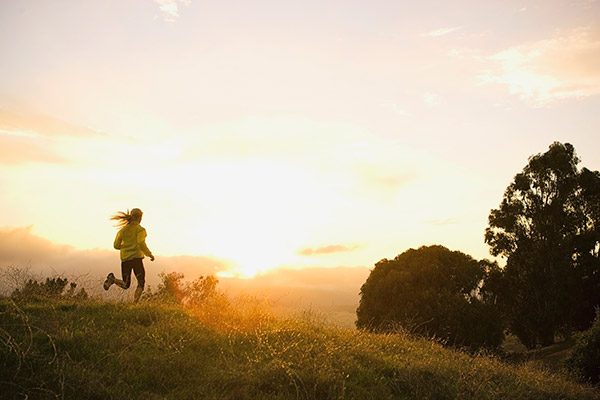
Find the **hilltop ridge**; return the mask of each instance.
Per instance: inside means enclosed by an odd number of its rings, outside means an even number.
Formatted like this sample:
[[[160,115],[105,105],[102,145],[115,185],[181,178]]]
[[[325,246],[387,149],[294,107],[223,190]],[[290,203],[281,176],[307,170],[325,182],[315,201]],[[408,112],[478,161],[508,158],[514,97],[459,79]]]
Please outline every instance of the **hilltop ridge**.
[[[0,365],[0,390],[9,398],[130,399],[195,399],[199,398],[242,399],[587,399],[600,399],[600,395],[592,388],[573,383],[564,377],[526,366],[512,366],[488,357],[475,357],[445,348],[431,341],[415,339],[404,333],[381,335],[332,327],[312,313],[286,318],[275,318],[259,304],[250,302],[241,306],[236,315],[217,315],[215,309],[188,311],[179,306],[145,302],[137,305],[94,301],[52,300],[16,302],[10,299],[0,299],[1,360]]]

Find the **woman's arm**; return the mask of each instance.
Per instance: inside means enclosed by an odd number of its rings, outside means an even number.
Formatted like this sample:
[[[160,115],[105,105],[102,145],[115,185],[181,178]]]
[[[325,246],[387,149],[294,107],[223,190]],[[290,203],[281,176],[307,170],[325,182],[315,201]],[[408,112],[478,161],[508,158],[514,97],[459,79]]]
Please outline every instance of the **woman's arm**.
[[[154,261],[154,257],[152,253],[147,246],[145,242],[145,239],[147,235],[146,230],[142,228],[143,229],[139,231],[137,235],[137,240],[138,244],[144,255],[148,256],[151,260],[152,261]]]
[[[116,236],[113,245],[115,249],[119,250],[121,247],[121,241],[122,243],[121,235],[121,231],[119,231]]]

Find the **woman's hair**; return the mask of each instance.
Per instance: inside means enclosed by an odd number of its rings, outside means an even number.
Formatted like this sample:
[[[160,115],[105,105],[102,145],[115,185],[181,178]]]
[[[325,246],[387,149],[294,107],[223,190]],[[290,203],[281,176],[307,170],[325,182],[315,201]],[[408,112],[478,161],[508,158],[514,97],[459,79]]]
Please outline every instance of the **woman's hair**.
[[[133,222],[139,222],[141,219],[143,214],[141,210],[137,208],[135,208],[130,211],[128,209],[127,212],[118,212],[109,219],[116,221],[116,226],[121,227]]]

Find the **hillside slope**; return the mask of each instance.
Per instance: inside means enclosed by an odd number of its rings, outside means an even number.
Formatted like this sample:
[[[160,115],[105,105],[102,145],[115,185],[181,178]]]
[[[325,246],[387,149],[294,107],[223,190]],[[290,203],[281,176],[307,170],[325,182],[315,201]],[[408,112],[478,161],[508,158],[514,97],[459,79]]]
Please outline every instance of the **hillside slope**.
[[[485,357],[471,357],[424,340],[414,340],[404,335],[378,335],[327,326],[312,315],[276,320],[258,307],[246,307],[234,318],[214,310],[185,311],[181,307],[146,303],[135,305],[120,303],[49,301],[17,303],[7,299],[0,299],[0,392],[4,398],[59,399],[404,399],[600,399],[597,391],[571,382],[560,376],[526,367],[513,367]]]

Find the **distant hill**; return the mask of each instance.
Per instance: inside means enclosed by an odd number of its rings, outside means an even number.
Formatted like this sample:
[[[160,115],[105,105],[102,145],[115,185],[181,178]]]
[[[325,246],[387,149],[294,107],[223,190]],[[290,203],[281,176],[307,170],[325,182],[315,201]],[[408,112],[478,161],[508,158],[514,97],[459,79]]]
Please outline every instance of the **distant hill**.
[[[234,305],[212,304],[187,310],[180,306],[148,301],[137,305],[117,302],[79,301],[60,299],[16,302],[0,298],[0,394],[6,399],[389,399],[600,399],[600,393],[591,388],[574,383],[562,375],[545,372],[530,366],[513,366],[488,357],[475,357],[445,348],[433,342],[400,334],[379,335],[329,326],[319,315],[308,313],[283,318],[275,316],[257,299],[240,299]]]

